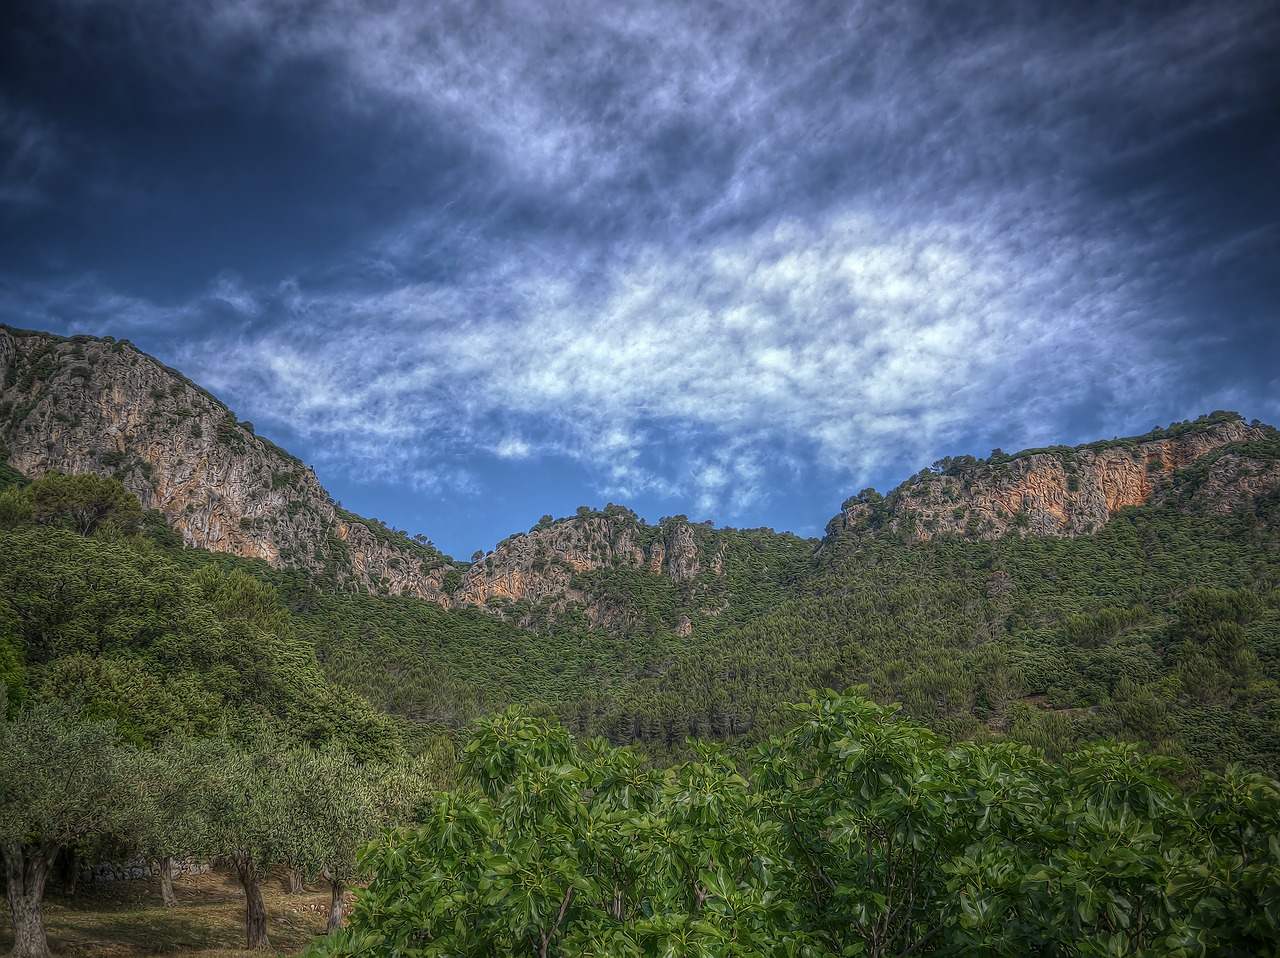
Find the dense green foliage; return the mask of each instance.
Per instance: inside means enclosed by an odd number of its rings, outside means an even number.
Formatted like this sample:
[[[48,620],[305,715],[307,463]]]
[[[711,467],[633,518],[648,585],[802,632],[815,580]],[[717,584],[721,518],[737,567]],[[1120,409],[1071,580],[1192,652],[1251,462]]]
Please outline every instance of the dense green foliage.
[[[969,743],[949,750],[941,738],[860,696],[813,697],[789,730],[754,753],[745,777],[721,750],[700,746],[698,757],[666,771],[645,771],[635,753],[596,740],[577,745],[563,729],[510,712],[481,723],[465,750],[465,785],[439,801],[421,826],[389,834],[370,848],[364,860],[373,877],[349,927],[311,950],[310,955],[540,956],[1010,955],[1275,955],[1280,937],[1280,843],[1273,831],[1280,808],[1280,782],[1232,770],[1184,796],[1166,779],[1172,763],[1113,746],[1092,746],[1053,764],[1027,746]]]
[[[687,736],[749,744],[782,730],[785,703],[812,688],[867,685],[878,702],[901,701],[908,715],[955,739],[1014,738],[1057,755],[1102,736],[1145,742],[1196,769],[1221,769],[1233,761],[1272,775],[1280,771],[1280,493],[1264,493],[1229,515],[1212,511],[1199,495],[1216,463],[1229,457],[1263,463],[1280,459],[1280,440],[1231,444],[1176,472],[1167,504],[1125,509],[1095,534],[1070,539],[1014,535],[988,543],[949,536],[909,543],[871,523],[816,543],[768,530],[718,529],[677,517],[650,526],[620,505],[559,521],[599,522],[645,551],[682,524],[696,546],[699,571],[681,582],[618,561],[571,577],[586,605],[497,601],[485,610],[334,591],[302,573],[271,570],[261,563],[183,549],[153,516],[96,519],[76,501],[131,502],[104,479],[53,476],[0,494],[0,678],[12,707],[26,698],[81,695],[139,742],[172,727],[206,735],[213,725],[272,725],[314,744],[336,735],[357,753],[393,730],[360,700],[401,719],[392,736],[456,727],[513,703],[559,718],[575,733],[644,744],[653,754],[677,756]],[[1188,435],[1222,421],[1226,414],[1158,431],[1157,438]],[[438,553],[372,521],[375,533],[412,545],[436,565]]]
[[[784,602],[743,627],[720,633],[696,633],[661,676],[640,680],[602,706],[600,719],[588,728],[618,740],[679,741],[686,735],[758,737],[778,730],[779,702],[811,688],[869,684],[877,700],[904,702],[909,714],[955,737],[981,737],[1000,730],[1059,752],[1082,740],[1110,735],[1149,742],[1213,768],[1234,760],[1273,773],[1280,768],[1280,571],[1275,518],[1205,516],[1142,507],[1124,511],[1096,535],[1075,539],[1012,537],[985,544],[949,537],[909,546],[891,539],[852,537],[827,543],[817,571]]]
[[[381,841],[369,860],[379,876],[343,949],[415,943],[427,954],[890,954],[982,950],[1000,954],[1262,954],[1275,935],[1278,848],[1264,824],[1278,814],[1275,783],[1247,773],[1280,771],[1280,491],[1263,492],[1227,515],[1208,508],[1201,494],[1220,459],[1280,460],[1280,440],[1231,445],[1176,473],[1166,504],[1122,510],[1098,533],[1073,539],[1012,536],[986,543],[950,536],[909,543],[873,523],[814,542],[766,530],[720,530],[678,517],[650,527],[622,507],[579,511],[647,550],[678,527],[696,549],[696,571],[675,581],[617,560],[571,577],[578,602],[494,603],[484,610],[333,591],[323,578],[182,547],[169,528],[110,479],[0,475],[0,743],[16,756],[22,742],[94,740],[97,774],[128,767],[138,787],[101,821],[54,813],[40,826],[19,817],[22,794],[0,787],[7,866],[118,840],[158,858],[219,852],[235,863],[245,887],[249,941],[265,941],[265,915],[252,912],[258,874],[273,861],[330,876],[337,902],[359,845],[385,823],[426,814],[420,830]],[[422,809],[421,783],[450,784],[454,730],[515,703],[526,709],[484,722],[463,756],[464,786]],[[862,686],[878,702],[900,702],[910,725],[861,698],[814,699],[799,726],[787,705],[812,688]],[[423,541],[403,553],[434,569],[443,559]],[[1127,747],[1087,745],[1107,738],[1148,743],[1148,758]],[[59,800],[57,782],[33,780],[22,788]],[[415,767],[397,764],[405,753],[431,756]],[[408,539],[372,522],[389,543]],[[643,743],[650,759],[616,745]],[[569,733],[603,738],[575,746]]]
[[[310,643],[298,635],[274,585],[247,563],[217,563],[208,555],[181,552],[172,536],[113,480],[55,475],[0,491],[0,769],[0,848],[18,955],[40,958],[48,954],[41,914],[44,891],[58,856],[141,851],[165,864],[183,855],[221,855],[235,864],[246,894],[247,943],[258,948],[269,941],[257,883],[263,869],[277,862],[333,876],[336,901],[354,866],[354,843],[371,840],[380,825],[406,814],[415,801],[397,803],[427,782],[447,782],[451,753],[443,769],[434,760],[414,766],[412,787],[391,762],[401,756],[402,727],[352,692],[327,680]],[[432,745],[418,734],[416,747]]]
[[[559,718],[575,733],[644,744],[657,754],[679,753],[686,737],[752,742],[782,730],[783,705],[811,688],[867,684],[876,700],[903,702],[907,714],[954,738],[1014,737],[1057,755],[1102,736],[1145,742],[1195,768],[1220,770],[1233,761],[1272,775],[1280,769],[1280,498],[1273,494],[1230,516],[1154,506],[1125,509],[1098,533],[1073,539],[1012,536],[992,542],[972,542],[953,536],[912,544],[887,536],[850,533],[825,541],[817,557],[797,559],[796,539],[758,530],[742,534],[718,576],[707,561],[696,579],[679,585],[633,568],[609,568],[583,577],[601,606],[622,609],[610,632],[588,625],[579,609],[542,619],[536,628],[475,609],[446,610],[410,600],[295,592],[295,627],[314,644],[327,673],[392,712],[453,727],[514,702]],[[705,558],[728,531],[694,528]],[[693,635],[681,638],[670,626],[682,613],[693,620]],[[1197,480],[1193,466],[1179,488]]]
[[[33,511],[29,523],[13,510],[0,532],[0,674],[12,703],[28,700],[78,700],[89,717],[113,720],[126,738],[140,744],[157,742],[175,732],[201,736],[223,733],[237,739],[273,727],[300,741],[315,744],[338,741],[359,754],[387,758],[397,750],[395,727],[355,695],[329,682],[317,665],[312,647],[297,636],[273,586],[243,572],[205,564],[194,568],[146,538],[125,536],[114,521],[86,523],[73,506],[66,530],[51,523],[52,511]],[[50,477],[30,484],[18,495],[48,503],[45,491],[66,477]],[[142,517],[135,498],[129,515]]]
[[[100,853],[114,839],[145,828],[152,815],[148,784],[155,779],[157,767],[151,756],[119,740],[111,724],[87,721],[65,702],[28,708],[11,721],[0,714],[0,857],[4,870],[4,889],[14,924],[13,954],[19,958],[48,958],[41,908],[46,886],[59,855],[72,848]]]
[[[1230,515],[1209,511],[1197,497],[1213,463],[1226,456],[1280,459],[1280,442],[1229,445],[1173,475],[1172,504],[1125,509],[1098,533],[1071,539],[1014,535],[989,543],[948,536],[911,544],[870,527],[812,543],[768,530],[716,529],[677,517],[651,526],[617,505],[562,521],[600,520],[647,550],[675,524],[686,524],[699,555],[698,574],[680,583],[621,563],[574,575],[573,585],[589,604],[552,607],[507,602],[486,610],[324,590],[302,573],[270,570],[262,563],[182,549],[150,515],[140,521],[117,486],[103,480],[54,476],[0,491],[0,676],[12,709],[26,699],[82,697],[93,715],[113,718],[132,741],[153,741],[171,728],[197,734],[270,725],[313,745],[336,737],[356,753],[433,728],[448,730],[514,703],[557,717],[575,733],[644,744],[655,754],[677,756],[687,736],[749,744],[782,730],[783,703],[813,688],[866,684],[877,701],[903,703],[907,714],[956,740],[1005,736],[1035,744],[1053,757],[1099,737],[1142,741],[1196,769],[1221,769],[1233,761],[1270,774],[1280,771],[1280,493],[1263,494]],[[83,499],[126,510],[96,521]],[[403,720],[392,725],[363,703]]]
[[[170,736],[161,742],[142,745],[126,740],[113,721],[90,718],[77,702],[37,703],[0,722],[0,856],[15,933],[14,954],[26,958],[46,958],[48,952],[41,916],[43,895],[58,860],[73,855],[93,862],[104,856],[144,854],[161,868],[166,903],[175,904],[169,862],[182,856],[221,857],[235,866],[245,894],[247,943],[254,948],[270,944],[258,880],[268,866],[287,863],[315,880],[323,876],[333,884],[335,912],[340,918],[342,892],[355,871],[355,852],[388,825],[409,819],[429,788],[447,780],[433,761],[393,762],[359,761],[341,746],[330,744],[318,749],[263,732],[251,740]]]

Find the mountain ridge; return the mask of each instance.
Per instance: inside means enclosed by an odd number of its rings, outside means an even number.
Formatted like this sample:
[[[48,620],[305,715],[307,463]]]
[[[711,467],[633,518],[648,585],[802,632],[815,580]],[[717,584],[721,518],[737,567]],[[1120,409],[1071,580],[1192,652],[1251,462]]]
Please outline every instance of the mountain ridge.
[[[1233,762],[1274,771],[1280,757],[1280,432],[1222,411],[1125,439],[940,460],[882,496],[869,489],[847,500],[822,540],[692,522],[680,514],[650,523],[617,504],[541,521],[469,563],[456,562],[397,530],[340,509],[302,463],[263,439],[209,394],[124,343],[0,331],[0,480],[8,503],[7,569],[16,583],[54,581],[69,554],[97,548],[163,557],[176,575],[260,583],[259,604],[287,625],[331,682],[405,722],[414,736],[427,726],[451,729],[512,703],[563,719],[575,732],[675,755],[689,736],[759,742],[786,726],[788,703],[809,689],[862,687],[953,739],[1008,737],[1061,756],[1074,744],[1106,737],[1139,742],[1205,770]],[[89,544],[35,519],[35,499],[60,483],[24,484],[54,470],[90,472],[116,479],[164,513],[171,530],[149,517],[138,537],[94,534]],[[48,637],[23,622],[38,622],[45,585],[28,588],[29,610],[0,624],[0,645],[21,638],[32,694],[50,694],[65,675],[41,658]],[[68,636],[68,642],[101,646],[100,624]],[[82,578],[91,597],[114,572],[94,568]],[[253,662],[252,641],[226,653]],[[90,683],[106,663],[74,673]],[[223,556],[198,547],[200,537],[224,548]]]
[[[188,546],[235,554],[330,577],[337,586],[417,594],[420,599],[438,596],[442,556],[434,549],[378,530],[374,524],[341,510],[320,484],[311,468],[259,435],[213,395],[126,341],[85,336],[67,337],[0,327],[0,439],[7,463],[34,479],[49,472],[90,473],[116,478],[148,508],[162,513]],[[404,573],[411,561],[418,575]]]
[[[1097,531],[1117,512],[1126,507],[1169,502],[1180,487],[1180,471],[1212,456],[1216,465],[1224,448],[1280,441],[1280,432],[1256,420],[1248,424],[1236,413],[1216,411],[1193,421],[1174,424],[1137,437],[1037,449],[983,459],[966,456],[943,458],[882,496],[870,489],[850,498],[827,527],[827,538],[858,529],[887,528],[918,541],[950,532],[972,539],[989,540],[1011,533],[1073,536]],[[1280,485],[1280,464],[1269,458],[1253,460],[1247,455],[1225,462],[1215,475],[1216,497],[1200,496],[1220,511],[1231,511],[1256,491]]]
[[[882,496],[870,489],[846,500],[820,542],[766,530],[738,530],[672,517],[652,526],[622,506],[590,509],[513,534],[472,563],[456,562],[424,541],[339,508],[307,465],[263,437],[209,392],[123,339],[64,336],[0,326],[0,460],[32,478],[56,471],[114,476],[149,509],[161,512],[187,545],[263,560],[273,567],[297,569],[342,589],[412,597],[445,606],[474,606],[530,623],[579,610],[590,624],[619,630],[630,620],[613,579],[635,574],[665,583],[672,596],[663,613],[666,627],[687,636],[701,617],[719,615],[747,591],[740,583],[769,580],[807,549],[812,556],[851,536],[892,535],[916,542],[947,534],[985,541],[1009,534],[1075,536],[1099,530],[1119,509],[1140,504],[1176,505],[1190,499],[1224,511],[1236,508],[1250,496],[1280,486],[1280,456],[1250,454],[1248,446],[1280,444],[1280,431],[1221,411],[1134,438],[1032,450],[980,460],[971,456],[945,457]],[[1206,464],[1193,489],[1188,489],[1187,471]],[[738,571],[726,583],[726,563]]]

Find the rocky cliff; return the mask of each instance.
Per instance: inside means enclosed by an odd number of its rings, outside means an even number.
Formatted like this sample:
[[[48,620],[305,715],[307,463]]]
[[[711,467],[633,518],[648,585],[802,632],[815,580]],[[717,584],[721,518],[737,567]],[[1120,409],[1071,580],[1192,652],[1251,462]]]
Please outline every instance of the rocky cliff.
[[[125,341],[79,336],[68,338],[0,327],[0,459],[32,478],[56,471],[114,477],[170,523],[188,546],[262,559],[274,567],[305,569],[337,587],[421,598],[445,605],[471,604],[502,612],[512,603],[524,602],[562,611],[576,602],[593,621],[608,623],[615,617],[609,602],[584,592],[579,577],[603,569],[631,567],[678,584],[692,580],[705,568],[712,576],[723,571],[724,542],[700,548],[684,518],[649,527],[621,507],[560,520],[508,538],[479,563],[457,563],[396,531],[338,508],[307,466],[257,433],[211,394]]]
[[[1252,496],[1280,485],[1280,467],[1269,448],[1280,436],[1271,426],[1245,422],[1235,413],[1216,413],[1193,422],[1177,423],[1142,437],[1070,447],[1054,447],[979,460],[967,456],[940,460],[882,498],[871,489],[846,501],[840,514],[828,524],[828,536],[861,531],[886,531],[920,541],[948,532],[974,539],[995,539],[1008,534],[1073,536],[1099,530],[1118,509],[1188,499],[1187,477],[1211,470],[1195,484],[1195,496],[1204,508],[1228,513]]]
[[[6,462],[32,478],[54,471],[117,477],[145,506],[162,513],[187,545],[261,559],[276,567],[300,568],[324,576],[336,586],[441,600],[447,563],[440,554],[376,524],[337,509],[308,466],[256,434],[251,423],[241,421],[215,397],[127,342],[83,336],[67,338],[0,327],[0,449]]]
[[[648,526],[628,510],[611,504],[603,513],[582,509],[577,517],[544,523],[526,533],[514,534],[467,570],[455,595],[463,603],[493,606],[503,602],[543,603],[551,609],[562,610],[572,603],[582,606],[593,623],[614,624],[617,616],[616,604],[591,591],[583,575],[603,570],[624,569],[640,571],[676,584],[691,583],[703,572],[714,578],[723,576],[726,541],[706,526],[692,527],[684,517],[663,520],[658,526]],[[679,631],[688,632],[692,626],[687,618],[670,624]]]
[[[499,614],[534,618],[580,608],[589,622],[624,630],[629,622],[658,621],[686,635],[697,620],[780,591],[812,558],[814,543],[768,530],[719,530],[678,517],[651,526],[619,505],[544,523],[508,539],[474,563],[456,563],[421,542],[336,507],[310,468],[259,435],[212,395],[127,342],[83,336],[67,338],[0,327],[0,460],[34,478],[54,470],[116,477],[149,508],[161,512],[187,545],[261,559],[276,567],[307,570],[331,587],[417,597],[447,606],[472,604]],[[1226,511],[1280,487],[1280,433],[1268,426],[1219,413],[1133,439],[1037,450],[980,460],[967,456],[942,459],[883,497],[869,490],[848,500],[828,528],[828,536],[890,533],[918,541],[948,532],[986,540],[1009,534],[1078,535],[1098,529],[1120,508],[1148,503]]]

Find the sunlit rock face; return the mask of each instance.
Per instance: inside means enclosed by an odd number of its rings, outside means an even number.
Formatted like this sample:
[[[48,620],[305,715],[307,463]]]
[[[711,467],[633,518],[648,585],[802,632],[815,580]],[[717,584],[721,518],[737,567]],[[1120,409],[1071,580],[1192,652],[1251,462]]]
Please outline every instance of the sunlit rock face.
[[[469,604],[501,611],[495,600],[582,604],[591,619],[607,623],[612,613],[572,584],[574,574],[623,565],[683,583],[698,576],[702,562],[693,532],[683,520],[645,528],[627,510],[566,519],[505,540],[490,556],[472,565],[452,563],[435,550],[386,527],[338,509],[309,467],[259,435],[211,394],[127,342],[83,336],[71,338],[0,328],[0,442],[8,463],[33,479],[54,471],[115,477],[147,507],[162,514],[186,545],[263,560],[274,567],[305,569],[336,585],[385,594],[413,596],[446,605]],[[709,547],[708,560],[717,575],[723,568],[723,545]]]
[[[0,327],[0,458],[32,478],[56,471],[113,476],[170,524],[186,545],[263,560],[274,567],[306,570],[328,587],[416,597],[449,607],[465,605],[536,621],[535,610],[554,616],[576,608],[589,624],[612,630],[629,629],[628,590],[647,593],[649,581],[679,587],[683,612],[665,625],[682,635],[697,631],[699,617],[719,615],[725,600],[711,584],[724,580],[726,563],[741,560],[722,532],[679,516],[651,526],[617,505],[555,521],[548,518],[526,533],[515,534],[472,563],[455,563],[424,542],[338,508],[307,465],[258,435],[214,396],[126,342],[82,336],[67,338]],[[919,542],[947,532],[985,540],[1007,535],[1078,535],[1097,530],[1120,508],[1151,503],[1227,512],[1280,485],[1280,458],[1259,447],[1280,439],[1275,429],[1224,413],[1134,439],[1046,449],[982,460],[970,457],[942,460],[885,496],[852,497],[828,527],[829,537],[887,532]],[[605,588],[600,583],[612,570],[642,577]]]
[[[214,396],[126,342],[80,336],[71,339],[0,328],[0,438],[9,464],[33,478],[55,471],[115,477],[148,508],[161,512],[186,545],[263,560],[275,567],[297,568],[328,576],[334,583],[379,592],[440,598],[444,566],[438,554],[392,532],[341,514],[310,468],[254,432],[251,422],[241,422]]]
[[[1246,450],[1231,453],[1232,444],[1271,441],[1278,435],[1272,427],[1227,417],[1190,424],[1176,435],[1050,449],[985,460],[966,458],[942,461],[907,481],[881,500],[873,496],[852,497],[829,526],[829,534],[881,527],[920,541],[948,532],[983,541],[1011,534],[1073,536],[1098,530],[1122,507],[1163,503],[1182,488],[1185,468],[1212,457],[1209,481],[1198,484],[1195,496],[1217,511],[1231,511],[1256,492],[1275,487],[1280,469],[1272,458],[1252,459]]]
[[[549,608],[562,609],[572,602],[583,607],[590,621],[608,626],[616,625],[617,610],[599,601],[580,585],[579,574],[614,568],[629,568],[682,583],[695,579],[702,569],[701,551],[693,528],[683,519],[667,520],[656,526],[643,526],[625,509],[612,513],[596,513],[560,520],[508,538],[487,556],[474,563],[465,574],[457,594],[458,601],[476,605],[492,605],[495,601],[547,603]],[[710,574],[723,575],[724,542],[714,542],[707,545]]]

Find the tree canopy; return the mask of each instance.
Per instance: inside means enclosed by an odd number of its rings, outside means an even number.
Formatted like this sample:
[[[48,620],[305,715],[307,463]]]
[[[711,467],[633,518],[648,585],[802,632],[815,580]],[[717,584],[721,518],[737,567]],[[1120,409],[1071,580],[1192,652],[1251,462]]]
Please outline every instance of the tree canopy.
[[[479,724],[465,751],[465,779],[458,791],[442,795],[422,825],[388,834],[368,849],[363,862],[373,876],[348,928],[308,951],[312,957],[352,955],[707,955],[1091,955],[1276,955],[1280,936],[1279,782],[1233,769],[1185,795],[1167,778],[1175,763],[1115,745],[1090,746],[1055,764],[1030,747],[1000,743],[948,746],[938,736],[859,695],[826,694],[798,707],[794,726],[756,752],[744,773],[719,748],[699,746],[699,757],[664,771],[645,770],[635,753],[594,740],[577,744],[564,729],[513,710]]]

